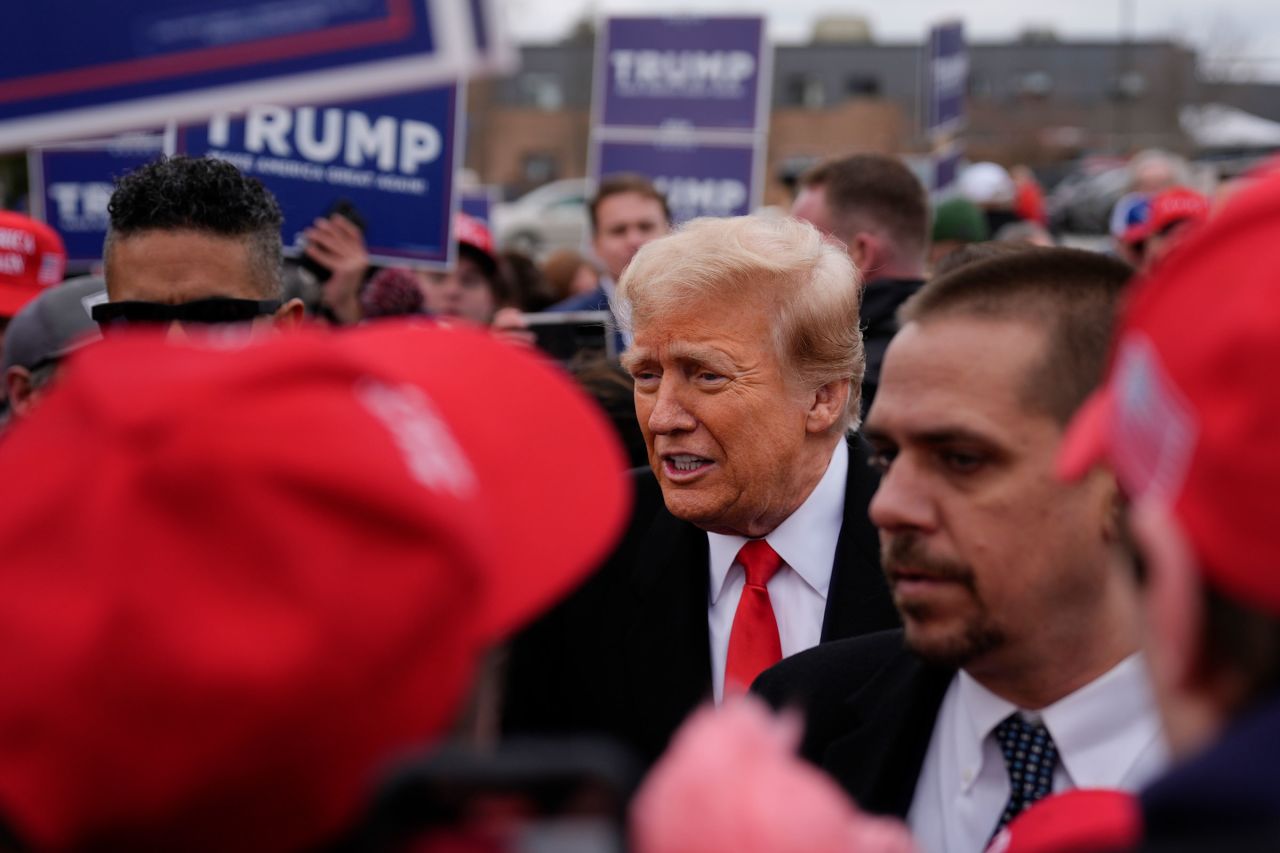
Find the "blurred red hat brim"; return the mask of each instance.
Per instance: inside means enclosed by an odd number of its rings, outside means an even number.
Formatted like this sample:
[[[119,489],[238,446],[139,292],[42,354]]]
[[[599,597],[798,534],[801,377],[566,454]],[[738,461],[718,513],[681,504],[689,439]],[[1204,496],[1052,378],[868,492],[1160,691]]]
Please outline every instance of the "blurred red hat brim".
[[[1059,479],[1070,482],[1078,480],[1105,458],[1108,451],[1108,431],[1112,413],[1112,398],[1108,388],[1104,387],[1092,394],[1078,410],[1068,426],[1057,455],[1056,472]]]
[[[1137,799],[1129,792],[1107,789],[1076,789],[1043,799],[1022,813],[994,838],[985,853],[1075,853],[1131,850],[1140,840],[1142,833],[1141,811]]]

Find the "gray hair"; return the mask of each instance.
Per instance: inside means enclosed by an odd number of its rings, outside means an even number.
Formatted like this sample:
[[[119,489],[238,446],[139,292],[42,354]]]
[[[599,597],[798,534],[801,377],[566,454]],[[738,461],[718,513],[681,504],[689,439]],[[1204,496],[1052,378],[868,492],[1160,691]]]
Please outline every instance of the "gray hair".
[[[773,339],[778,356],[805,388],[815,389],[834,381],[850,380],[850,392],[845,415],[835,428],[852,430],[858,426],[865,355],[859,323],[861,278],[844,250],[825,239],[811,224],[791,218],[758,214],[731,218],[700,218],[688,222],[672,234],[645,245],[637,253],[618,282],[614,312],[624,330],[654,322],[674,311],[717,302],[737,302],[747,297],[769,297],[774,305]]]

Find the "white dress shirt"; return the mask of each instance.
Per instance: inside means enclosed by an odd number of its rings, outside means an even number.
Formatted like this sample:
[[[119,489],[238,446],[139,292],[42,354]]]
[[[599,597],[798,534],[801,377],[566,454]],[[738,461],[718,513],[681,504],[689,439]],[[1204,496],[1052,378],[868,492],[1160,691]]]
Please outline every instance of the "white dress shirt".
[[[842,527],[849,458],[847,443],[839,440],[823,477],[802,505],[764,539],[786,564],[766,585],[778,627],[782,653],[785,657],[815,646],[819,643],[838,538]],[[744,568],[735,562],[739,549],[748,541],[746,537],[709,533],[710,600],[708,608],[714,700],[717,704],[722,700],[729,638],[736,610],[745,582]]]
[[[1005,763],[993,732],[996,726],[1018,708],[991,692],[961,670],[952,681],[944,696],[907,819],[919,848],[926,853],[979,853],[984,850],[1009,797],[1010,787]],[[1053,792],[1079,788],[1138,789],[1164,769],[1168,755],[1143,659],[1136,653],[1085,686],[1038,712],[1021,712],[1025,719],[1044,722],[1059,751],[1059,763],[1054,773]]]

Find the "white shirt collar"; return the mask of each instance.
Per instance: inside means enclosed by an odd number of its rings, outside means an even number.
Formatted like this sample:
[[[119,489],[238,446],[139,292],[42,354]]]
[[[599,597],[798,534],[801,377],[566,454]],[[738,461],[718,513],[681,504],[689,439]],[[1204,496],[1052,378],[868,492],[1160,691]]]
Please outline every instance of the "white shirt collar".
[[[842,439],[837,444],[823,477],[800,507],[764,538],[787,565],[824,599],[828,594],[835,554],[844,515],[844,501],[849,471],[849,453],[846,441]],[[747,539],[742,536],[708,533],[711,604],[715,604],[723,591],[731,568],[739,551]]]
[[[1063,764],[1076,786],[1082,788],[1119,787],[1120,780],[1134,763],[1138,754],[1162,736],[1145,661],[1140,655],[1134,654],[1103,675],[1043,711],[1042,717],[1059,749]]]
[[[1139,758],[1162,735],[1144,661],[1137,652],[1081,688],[1038,712],[1024,712],[1025,718],[1042,720],[1058,748],[1061,762],[1075,788],[1119,788]],[[973,736],[960,738],[956,745],[960,766],[976,770],[962,785],[965,790],[972,786],[982,768],[983,741],[1002,720],[1020,709],[987,689],[962,670],[958,674],[959,710],[962,726]]]

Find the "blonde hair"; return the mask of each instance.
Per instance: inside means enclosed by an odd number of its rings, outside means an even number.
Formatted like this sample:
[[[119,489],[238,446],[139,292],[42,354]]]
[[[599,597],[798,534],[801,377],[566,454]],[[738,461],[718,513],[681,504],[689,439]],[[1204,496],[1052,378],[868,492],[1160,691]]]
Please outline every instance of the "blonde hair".
[[[792,218],[759,214],[729,218],[700,218],[688,222],[673,233],[643,246],[635,255],[618,282],[613,313],[625,329],[661,322],[663,317],[692,307],[739,304],[754,298],[772,304],[774,346],[780,358],[805,389],[816,389],[832,381],[850,380],[850,390],[845,416],[836,428],[853,430],[858,424],[865,357],[859,323],[861,278],[843,249],[826,241],[814,226]]]

